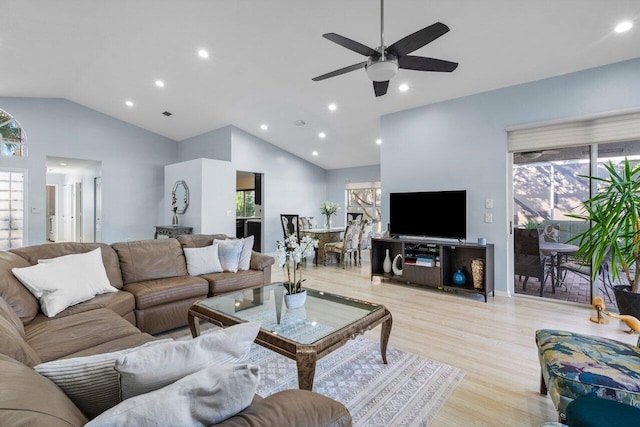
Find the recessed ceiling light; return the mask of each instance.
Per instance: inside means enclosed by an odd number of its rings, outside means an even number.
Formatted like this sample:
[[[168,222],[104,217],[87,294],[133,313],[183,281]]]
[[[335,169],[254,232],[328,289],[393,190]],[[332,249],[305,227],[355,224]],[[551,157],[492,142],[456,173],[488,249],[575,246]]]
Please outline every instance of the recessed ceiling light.
[[[323,132],[320,132],[318,135],[318,137],[324,139],[326,136],[327,135]]]
[[[621,33],[625,32],[629,30],[633,27],[633,23],[629,21],[625,21],[620,23],[615,27],[615,32],[620,33]]]
[[[328,109],[332,111],[335,111],[337,108],[336,104],[332,103],[328,105]]]
[[[399,90],[403,92],[408,91],[409,87],[408,84],[404,83],[403,83],[399,86]]]
[[[263,130],[268,130],[268,125],[266,124],[261,124],[260,127]]]
[[[62,162],[58,164],[61,166],[67,166],[67,163]]]
[[[204,49],[200,49],[198,52],[198,54],[201,58],[205,58],[205,59],[209,57],[209,56],[208,52]]]
[[[155,83],[156,86],[160,87],[164,87],[165,85],[165,83],[161,80],[156,80]]]
[[[134,105],[134,103],[132,101],[128,100],[125,103],[125,105],[129,107],[133,107]]]
[[[314,156],[318,156],[318,151],[314,151],[316,150],[312,151],[312,155]]]
[[[382,144],[382,140],[380,139],[376,139],[376,141],[375,141],[377,145],[381,145]]]

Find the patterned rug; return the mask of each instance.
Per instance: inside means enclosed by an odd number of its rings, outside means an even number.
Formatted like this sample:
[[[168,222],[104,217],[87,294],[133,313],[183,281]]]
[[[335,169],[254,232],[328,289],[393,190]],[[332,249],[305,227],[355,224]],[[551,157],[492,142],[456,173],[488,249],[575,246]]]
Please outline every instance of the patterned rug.
[[[317,362],[313,390],[343,403],[349,410],[356,426],[368,427],[373,426],[387,427],[392,426],[429,426],[439,410],[464,376],[463,370],[390,347],[387,350],[387,366],[382,361],[378,343],[363,337],[357,337]],[[247,362],[261,366],[261,380],[257,393],[264,397],[281,390],[298,388],[296,362],[254,343]],[[191,334],[187,328],[167,335],[175,339],[189,339]],[[217,329],[209,324],[204,323],[202,333]]]

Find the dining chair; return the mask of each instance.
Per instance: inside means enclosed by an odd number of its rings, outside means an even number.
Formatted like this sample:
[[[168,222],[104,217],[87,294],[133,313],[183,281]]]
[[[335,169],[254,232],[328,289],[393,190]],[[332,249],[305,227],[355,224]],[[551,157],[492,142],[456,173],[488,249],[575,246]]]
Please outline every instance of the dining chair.
[[[363,250],[370,250],[371,246],[371,239],[373,235],[374,224],[371,219],[367,219],[362,222],[361,229],[360,241],[358,250],[357,255],[358,253],[358,261],[361,265],[361,256]]]
[[[327,258],[330,253],[336,256],[338,263],[342,263],[343,268],[345,268],[347,261],[353,259],[355,264],[358,265],[358,249],[360,241],[360,235],[362,227],[358,221],[352,220],[347,222],[347,225],[341,240],[336,242],[327,242],[324,246],[324,264],[327,265]]]
[[[285,240],[292,234],[295,234],[299,242],[300,239],[299,214],[281,214],[280,217],[283,231],[283,235]]]
[[[363,217],[363,213],[361,212],[348,212],[347,215],[347,221],[354,220],[358,220],[362,222]]]
[[[529,278],[534,277],[538,279],[540,283],[540,296],[542,296],[545,282],[549,274],[546,268],[548,256],[544,255],[540,249],[540,241],[538,229],[524,229],[516,228],[514,231],[514,274],[518,275],[521,280],[524,275],[523,290],[526,291],[526,286]]]
[[[564,285],[564,282],[567,278],[567,274],[570,272],[575,274],[590,282],[592,273],[591,263],[584,260],[576,259],[560,263],[558,270],[558,281],[560,285]],[[613,289],[613,283],[611,277],[609,262],[610,258],[610,254],[608,250],[603,263],[601,266],[597,276],[600,281],[599,290],[606,295],[610,303],[613,301],[610,293]]]

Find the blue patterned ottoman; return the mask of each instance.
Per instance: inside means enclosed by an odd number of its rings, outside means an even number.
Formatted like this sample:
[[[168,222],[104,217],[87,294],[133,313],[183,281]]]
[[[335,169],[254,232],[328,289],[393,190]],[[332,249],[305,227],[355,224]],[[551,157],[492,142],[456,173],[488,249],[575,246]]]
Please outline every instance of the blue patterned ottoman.
[[[580,397],[595,397],[613,400],[640,407],[640,348],[635,346],[610,339],[558,330],[543,329],[536,331],[535,336],[542,375],[540,392],[544,394],[548,392],[562,420],[568,404],[574,399]]]

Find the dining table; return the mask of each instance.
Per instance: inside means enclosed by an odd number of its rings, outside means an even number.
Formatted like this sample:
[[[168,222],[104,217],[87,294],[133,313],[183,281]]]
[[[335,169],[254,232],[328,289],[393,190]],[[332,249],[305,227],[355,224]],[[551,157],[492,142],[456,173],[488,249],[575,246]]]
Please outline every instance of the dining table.
[[[314,264],[318,266],[318,259],[325,261],[324,243],[340,241],[342,234],[345,230],[345,227],[332,227],[330,228],[317,228],[301,229],[300,232],[304,235],[317,239],[318,239],[318,247],[316,252],[315,250]]]
[[[551,261],[552,291],[555,294],[555,289],[559,284],[559,274],[560,266],[562,262],[562,258],[574,254],[578,251],[579,247],[576,245],[558,242],[540,241],[540,250],[542,254],[549,257]]]

